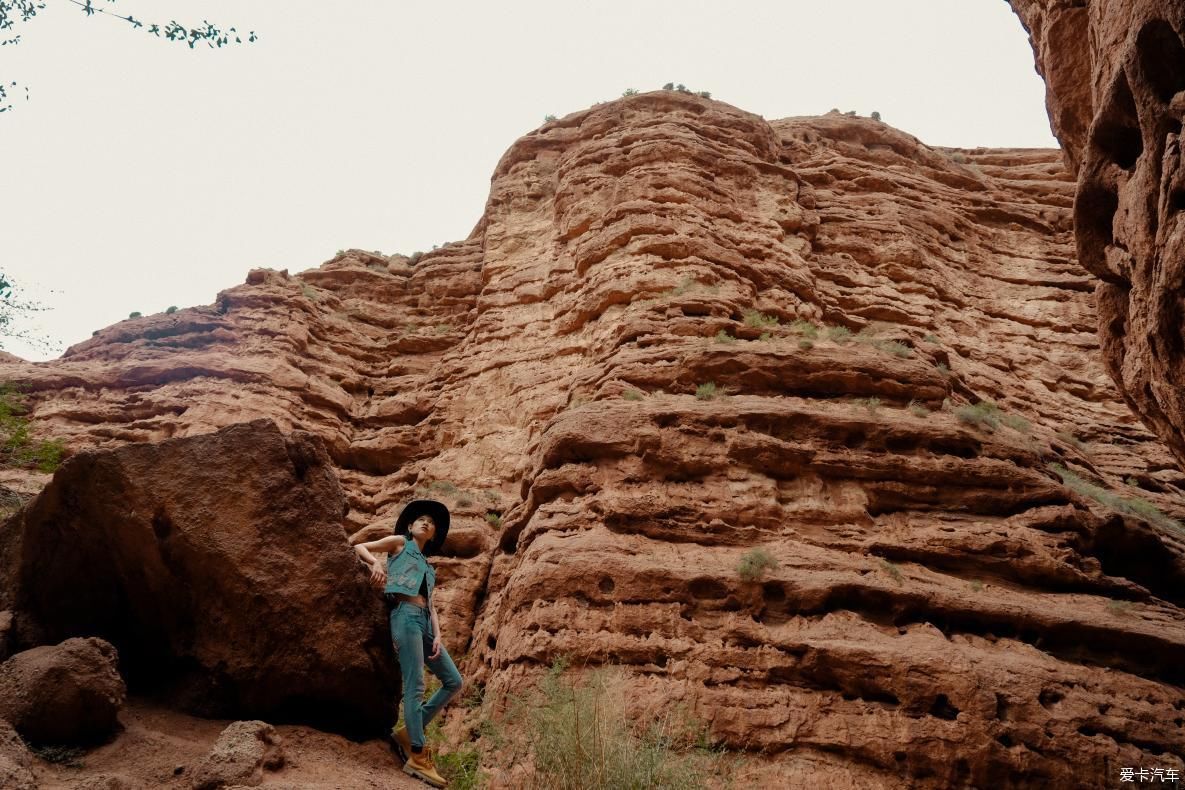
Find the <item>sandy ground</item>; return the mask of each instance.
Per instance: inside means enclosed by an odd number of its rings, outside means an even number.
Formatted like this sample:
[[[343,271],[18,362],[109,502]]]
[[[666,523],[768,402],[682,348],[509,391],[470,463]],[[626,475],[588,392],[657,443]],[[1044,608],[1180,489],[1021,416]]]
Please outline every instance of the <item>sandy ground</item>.
[[[231,721],[195,718],[142,700],[130,699],[119,717],[125,729],[110,742],[88,751],[79,758],[81,769],[37,761],[34,772],[43,789],[119,790],[191,787],[192,769],[209,752],[220,733]],[[420,790],[428,786],[404,774],[400,760],[385,742],[378,740],[361,743],[306,727],[282,725],[275,727],[282,737],[287,762],[281,770],[265,772],[262,787],[308,790],[403,790]]]

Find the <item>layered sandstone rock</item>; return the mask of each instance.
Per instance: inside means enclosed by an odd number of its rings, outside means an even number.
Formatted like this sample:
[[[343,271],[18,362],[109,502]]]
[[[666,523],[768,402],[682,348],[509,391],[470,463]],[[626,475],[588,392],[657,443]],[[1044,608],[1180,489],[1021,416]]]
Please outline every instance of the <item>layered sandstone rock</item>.
[[[1048,104],[1055,129],[1079,175],[1075,214],[1078,256],[1082,265],[1099,279],[1097,289],[1099,330],[1104,359],[1123,396],[1148,426],[1163,439],[1181,462],[1185,460],[1185,163],[1182,159],[1181,127],[1185,111],[1185,6],[1175,0],[1154,0],[1069,2],[1065,0],[1013,0],[1012,5],[1030,33],[1039,70],[1046,79]]]
[[[720,744],[765,755],[766,777],[857,787],[1107,784],[1119,765],[1185,766],[1185,622],[1182,472],[1166,448],[1137,422],[1109,379],[1099,354],[1092,277],[1075,262],[1071,228],[1074,185],[1055,150],[936,150],[882,123],[837,115],[770,122],[715,101],[664,91],[615,101],[549,123],[515,143],[496,168],[485,213],[469,238],[410,262],[352,251],[301,275],[257,270],[212,306],[119,323],[50,363],[2,367],[31,393],[38,428],[78,449],[195,435],[258,416],[321,436],[340,474],[355,540],[387,531],[400,504],[421,490],[446,500],[455,516],[439,575],[445,641],[490,702],[529,683],[560,654],[578,664],[621,663],[631,673],[633,714],[682,703],[707,721]],[[755,548],[777,561],[759,580],[742,579],[737,566]],[[1000,406],[962,413],[956,408],[983,400]]]
[[[165,685],[186,707],[213,715],[235,713],[301,718],[352,731],[375,733],[391,723],[395,673],[382,610],[340,528],[346,504],[320,441],[305,434],[282,435],[274,424],[260,420],[201,436],[78,453],[67,462],[41,494],[0,533],[19,557],[13,597],[23,638],[53,641],[69,636],[100,634],[119,646],[121,663],[134,683]]]

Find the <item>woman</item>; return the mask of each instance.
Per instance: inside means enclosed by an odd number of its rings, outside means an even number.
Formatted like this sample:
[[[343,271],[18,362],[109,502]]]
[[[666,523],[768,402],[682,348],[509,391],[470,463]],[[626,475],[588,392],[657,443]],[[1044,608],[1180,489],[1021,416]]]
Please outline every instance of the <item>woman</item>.
[[[435,500],[414,500],[403,509],[397,519],[393,535],[355,546],[356,552],[371,569],[371,582],[383,589],[391,606],[390,627],[402,674],[404,724],[394,732],[396,746],[404,763],[405,772],[437,787],[444,787],[445,781],[436,771],[429,750],[425,748],[424,728],[461,689],[462,677],[441,641],[439,623],[432,596],[436,573],[425,557],[439,552],[449,529],[449,513],[446,506]],[[427,702],[423,702],[425,665],[443,684]],[[385,564],[372,555],[375,551],[388,553]]]

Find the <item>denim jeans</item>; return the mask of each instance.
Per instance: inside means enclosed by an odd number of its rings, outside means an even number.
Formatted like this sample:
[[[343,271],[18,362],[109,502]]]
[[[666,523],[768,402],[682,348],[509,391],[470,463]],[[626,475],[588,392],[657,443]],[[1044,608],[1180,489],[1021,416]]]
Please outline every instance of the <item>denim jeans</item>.
[[[390,629],[400,665],[403,689],[403,717],[411,745],[418,749],[424,746],[424,728],[461,688],[462,678],[443,643],[437,658],[424,658],[431,655],[433,638],[430,616],[427,610],[402,601],[390,613]],[[443,684],[425,704],[422,700],[425,687],[423,670],[425,665]]]

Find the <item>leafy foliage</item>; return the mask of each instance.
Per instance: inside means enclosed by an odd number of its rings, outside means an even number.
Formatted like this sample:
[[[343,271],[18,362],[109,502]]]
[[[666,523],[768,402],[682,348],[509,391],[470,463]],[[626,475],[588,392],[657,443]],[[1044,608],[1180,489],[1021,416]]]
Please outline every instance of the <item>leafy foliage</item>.
[[[24,300],[16,296],[16,285],[10,277],[0,271],[0,347],[4,346],[2,341],[7,338],[19,339],[33,346],[46,350],[56,350],[57,345],[26,330],[16,328],[13,324],[32,313],[48,309],[38,303]]]
[[[695,395],[697,399],[704,400],[710,400],[717,396],[717,388],[715,382],[708,382],[698,386]]]
[[[193,49],[202,43],[209,48],[221,48],[228,45],[244,43],[244,39],[234,26],[225,28],[204,19],[199,25],[185,25],[173,19],[165,23],[141,21],[130,14],[121,14],[114,6],[118,0],[67,0],[79,8],[86,17],[101,15],[120,20],[153,36],[184,44]],[[18,25],[30,22],[45,8],[44,0],[0,0],[0,46],[15,45],[21,42],[21,35],[14,32]],[[13,109],[6,89],[18,85],[14,80],[5,84],[0,82],[0,113]],[[259,38],[253,30],[246,34],[246,43],[254,42]]]

